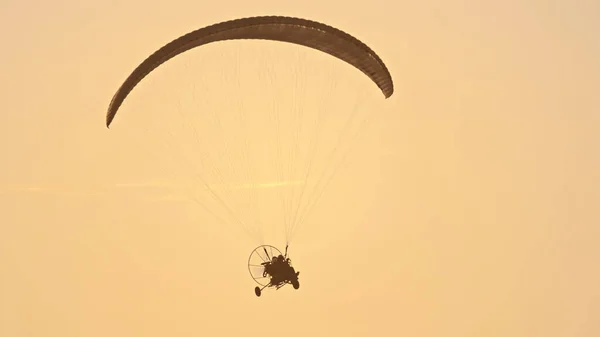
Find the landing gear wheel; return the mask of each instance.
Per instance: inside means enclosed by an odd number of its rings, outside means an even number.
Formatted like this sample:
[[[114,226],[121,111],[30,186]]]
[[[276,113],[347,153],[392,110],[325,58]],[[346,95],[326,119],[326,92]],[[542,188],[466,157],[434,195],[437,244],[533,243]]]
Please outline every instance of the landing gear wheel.
[[[255,286],[255,293],[257,297],[260,297],[261,295],[261,288],[257,286],[256,288]]]
[[[252,278],[253,278],[256,283],[263,287],[265,287],[270,284],[270,279],[269,275],[264,275],[265,266],[261,264],[265,262],[270,262],[274,256],[283,255],[280,250],[273,246],[267,245],[261,245],[254,249],[250,255],[248,261],[248,269]]]
[[[299,289],[299,281],[293,281],[292,284],[293,288],[295,289]]]

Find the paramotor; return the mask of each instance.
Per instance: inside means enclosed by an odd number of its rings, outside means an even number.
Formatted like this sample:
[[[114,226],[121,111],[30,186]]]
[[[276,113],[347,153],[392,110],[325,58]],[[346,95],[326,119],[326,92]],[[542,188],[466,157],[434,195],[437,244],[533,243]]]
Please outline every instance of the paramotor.
[[[365,75],[373,89],[373,82],[386,99],[393,95],[394,85],[387,67],[371,48],[351,35],[325,24],[300,18],[277,16],[262,16],[237,19],[214,24],[185,34],[155,51],[133,70],[114,94],[106,112],[106,126],[111,127],[118,112],[124,109],[126,99],[141,82],[163,64],[179,55],[198,47],[225,41],[239,41],[242,56],[233,67],[223,67],[222,71],[233,70],[235,74],[223,79],[225,85],[219,86],[216,80],[208,80],[217,63],[230,57],[223,51],[220,57],[207,58],[215,64],[200,62],[200,70],[183,72],[161,90],[146,86],[142,92],[149,101],[156,94],[172,94],[178,102],[161,107],[159,101],[150,103],[146,109],[133,103],[132,110],[143,111],[144,117],[137,116],[131,124],[147,131],[141,124],[155,109],[160,121],[155,130],[165,132],[165,136],[144,137],[142,143],[154,139],[168,143],[168,155],[179,158],[180,164],[172,170],[180,175],[185,167],[191,168],[191,177],[200,181],[202,191],[194,190],[194,199],[204,192],[234,220],[243,227],[279,221],[264,218],[266,213],[275,212],[273,203],[282,204],[285,213],[281,222],[285,224],[286,255],[272,246],[265,246],[257,228],[253,233],[261,245],[252,252],[248,265],[252,277],[263,288],[257,287],[257,296],[264,287],[280,287],[288,283],[299,288],[298,276],[287,257],[287,248],[293,232],[319,198],[345,156],[338,157],[338,153],[344,149],[343,140],[354,139],[349,130],[357,116],[357,103],[348,107],[343,105],[360,96],[343,91],[337,101],[331,92],[342,87],[326,82],[332,78],[344,84],[351,82],[352,73],[345,77],[327,76],[328,71],[339,66],[343,74],[348,64]],[[276,48],[285,45],[318,61],[313,73],[324,78],[307,80],[297,71],[286,77],[282,74],[298,65],[284,56],[286,50],[269,59],[251,58],[250,53],[251,46],[247,40],[264,41]],[[190,76],[192,81],[207,82],[194,101],[213,99],[218,108],[205,106],[200,108],[182,104],[180,100],[185,90],[171,90],[183,76]],[[178,116],[187,116],[177,125],[190,132],[190,141],[167,141],[180,136],[182,132],[169,129],[168,122]],[[263,83],[259,83],[260,75],[242,77],[240,68],[253,70],[263,63],[270,70]],[[256,213],[254,218],[239,216],[242,208]],[[323,163],[321,175],[312,180],[320,159]],[[195,54],[196,59],[211,52],[203,47]],[[202,117],[212,117],[216,122],[195,122]],[[269,83],[279,94],[267,92]],[[244,80],[248,80],[247,89],[240,89]],[[249,102],[232,104],[245,97]],[[232,200],[239,195],[245,196],[236,203]],[[282,77],[282,84],[274,81],[276,76]],[[261,45],[257,52],[262,53],[267,49]],[[147,145],[156,153],[159,148]],[[188,115],[183,114],[183,109],[189,109]],[[361,81],[366,78],[357,72]]]

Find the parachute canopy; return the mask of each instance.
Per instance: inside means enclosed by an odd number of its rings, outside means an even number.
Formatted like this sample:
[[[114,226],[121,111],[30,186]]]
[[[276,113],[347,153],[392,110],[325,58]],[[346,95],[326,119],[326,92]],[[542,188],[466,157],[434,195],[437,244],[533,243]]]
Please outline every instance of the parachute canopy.
[[[328,195],[324,193],[338,171],[343,170],[347,157],[354,147],[363,147],[365,154],[376,154],[377,140],[359,138],[370,122],[379,116],[384,103],[378,91],[387,98],[393,94],[393,83],[385,64],[368,46],[338,29],[316,22],[298,18],[268,16],[233,20],[199,29],[176,39],[152,54],[135,69],[116,92],[108,108],[105,125],[110,126],[117,112],[124,109],[130,111],[123,118],[128,127],[114,134],[127,157],[136,168],[132,177],[141,186],[153,186],[143,196],[160,200],[194,202],[212,216],[204,223],[240,226],[259,245],[279,240],[284,235],[286,244],[290,243],[299,228],[315,215],[313,221],[329,224],[335,223],[354,197],[363,198],[371,186],[367,171],[360,178],[338,185],[339,190]],[[335,206],[316,211],[316,206],[323,195]],[[373,167],[369,158],[363,157],[359,166],[363,168]],[[127,107],[122,105],[126,98],[130,101]],[[200,210],[194,205],[192,215]]]
[[[139,82],[156,68],[170,59],[192,48],[220,41],[246,39],[280,41],[304,46],[318,50],[331,55],[348,63],[366,74],[380,89],[386,98],[390,97],[394,91],[392,78],[386,66],[376,53],[366,45],[354,37],[336,28],[317,22],[299,18],[276,16],[264,16],[238,19],[219,23],[196,30],[180,37],[167,44],[152,54],[137,67],[129,76],[114,95],[108,107],[105,124],[109,127],[122,103]]]

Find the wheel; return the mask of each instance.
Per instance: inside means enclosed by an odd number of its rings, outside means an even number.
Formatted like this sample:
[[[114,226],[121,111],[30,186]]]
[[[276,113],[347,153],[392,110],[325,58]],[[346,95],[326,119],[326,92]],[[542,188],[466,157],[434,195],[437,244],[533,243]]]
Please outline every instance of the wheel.
[[[295,280],[297,281],[294,281],[293,280],[292,285],[294,289],[299,289],[299,281]]]
[[[255,293],[257,297],[260,297],[261,295],[261,291],[260,287],[256,286],[258,287],[255,287]]]
[[[248,269],[252,278],[253,278],[256,283],[263,287],[268,285],[270,282],[270,276],[263,276],[264,270],[264,265],[262,263],[271,261],[274,256],[283,255],[280,250],[273,246],[267,245],[261,245],[254,249],[250,255],[248,261]]]

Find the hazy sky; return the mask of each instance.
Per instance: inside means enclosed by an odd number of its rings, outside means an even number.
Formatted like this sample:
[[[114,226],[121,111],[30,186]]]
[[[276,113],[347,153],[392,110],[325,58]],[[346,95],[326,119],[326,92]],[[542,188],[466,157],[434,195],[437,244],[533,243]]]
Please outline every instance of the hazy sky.
[[[0,96],[3,106],[0,116],[0,239],[0,336],[196,336],[285,334],[289,336],[498,336],[591,337],[600,335],[600,244],[600,168],[600,94],[600,1],[362,1],[148,1],[0,1]],[[360,74],[316,53],[306,53],[313,75],[366,90],[362,109],[378,112],[290,246],[294,266],[301,272],[299,291],[288,287],[255,297],[245,261],[256,244],[240,227],[223,225],[196,203],[185,199],[178,185],[192,186],[193,169],[184,174],[170,160],[167,141],[137,125],[145,113],[161,118],[174,129],[176,111],[232,111],[242,106],[224,93],[237,74],[257,60],[285,69],[286,57],[250,44],[226,44],[184,56],[150,78],[128,102],[110,130],[104,126],[105,111],[114,92],[138,63],[163,44],[187,32],[220,21],[254,15],[298,16],[324,22],[353,34],[376,50],[387,64],[395,82],[396,92],[388,101]],[[246,203],[239,201],[240,212],[260,212],[266,234],[276,237],[285,226],[276,222],[281,206],[271,206],[266,196],[258,209]],[[243,111],[275,101],[246,75]],[[202,135],[217,155],[223,144],[206,124]],[[247,129],[268,135],[270,124],[253,121]],[[259,159],[262,138],[247,136],[255,151],[252,156]],[[294,67],[276,74],[280,80],[295,79]],[[336,100],[324,104],[335,113],[348,109]],[[268,176],[269,162],[258,164],[255,174]],[[180,151],[196,156],[186,141],[179,140]],[[251,189],[263,197],[278,186]],[[318,93],[330,82],[307,87]],[[277,87],[285,98],[296,89]],[[249,161],[230,160],[238,168]],[[282,238],[267,242],[284,246]],[[309,98],[304,108],[313,109]]]

